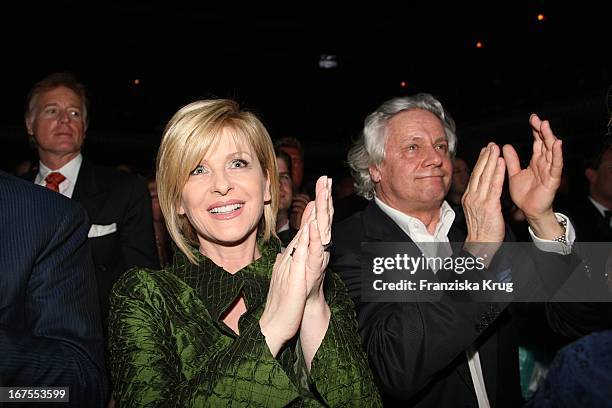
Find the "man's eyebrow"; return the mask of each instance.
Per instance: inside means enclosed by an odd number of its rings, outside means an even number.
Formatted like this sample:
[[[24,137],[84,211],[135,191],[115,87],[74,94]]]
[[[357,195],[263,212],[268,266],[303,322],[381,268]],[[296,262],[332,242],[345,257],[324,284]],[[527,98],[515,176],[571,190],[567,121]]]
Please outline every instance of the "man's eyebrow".
[[[44,108],[53,106],[57,106],[61,105],[57,102],[49,102],[41,106]],[[76,104],[70,104],[66,107],[70,108],[75,109],[81,109],[81,106]]]
[[[421,135],[409,135],[411,136],[407,136],[407,138],[403,140],[405,141],[410,141],[423,139],[425,138]],[[444,136],[439,136],[438,138],[434,139],[434,143],[444,142],[448,142],[446,135],[442,135]]]

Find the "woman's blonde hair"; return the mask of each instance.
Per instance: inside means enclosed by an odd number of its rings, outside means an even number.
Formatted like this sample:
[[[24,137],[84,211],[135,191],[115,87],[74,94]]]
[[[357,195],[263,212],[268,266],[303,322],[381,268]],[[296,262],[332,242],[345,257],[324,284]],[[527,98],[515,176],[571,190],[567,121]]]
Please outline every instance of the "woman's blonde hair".
[[[185,106],[175,113],[165,128],[157,158],[157,182],[159,203],[170,235],[178,247],[192,263],[197,264],[197,259],[191,247],[199,245],[197,234],[186,216],[178,214],[178,207],[181,201],[182,191],[193,169],[198,166],[209,150],[216,145],[224,135],[229,135],[235,139],[237,144],[248,143],[253,150],[270,185],[271,201],[265,203],[263,214],[258,227],[258,235],[266,242],[275,232],[279,195],[279,186],[277,164],[270,136],[262,123],[253,113],[242,110],[235,101],[220,99],[218,100],[200,100]]]

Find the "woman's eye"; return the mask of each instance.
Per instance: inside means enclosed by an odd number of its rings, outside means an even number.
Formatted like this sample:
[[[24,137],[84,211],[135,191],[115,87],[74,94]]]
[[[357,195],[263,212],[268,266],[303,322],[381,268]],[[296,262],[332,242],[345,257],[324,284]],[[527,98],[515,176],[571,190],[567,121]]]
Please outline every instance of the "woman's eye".
[[[411,151],[417,150],[418,146],[413,144],[414,145],[408,145],[407,148],[410,152]]]
[[[239,168],[246,167],[248,163],[244,160],[240,159],[236,159],[231,161],[230,166],[232,168]]]
[[[70,111],[70,115],[74,117],[79,118],[81,117],[81,113],[78,111]]]
[[[448,149],[448,145],[444,144],[438,144],[440,145],[436,145],[436,149],[446,152]]]
[[[198,165],[193,171],[192,169],[191,175],[197,175],[205,173],[206,170],[205,170],[204,166],[200,165]]]

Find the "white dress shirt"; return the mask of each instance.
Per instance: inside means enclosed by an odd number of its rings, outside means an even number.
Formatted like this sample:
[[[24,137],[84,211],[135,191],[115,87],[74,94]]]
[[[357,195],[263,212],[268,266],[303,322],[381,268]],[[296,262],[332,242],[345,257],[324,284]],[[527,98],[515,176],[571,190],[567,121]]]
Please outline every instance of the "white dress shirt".
[[[81,153],[74,158],[59,169],[55,170],[51,170],[41,162],[39,162],[39,170],[34,183],[46,187],[46,183],[45,179],[48,174],[54,172],[58,172],[65,176],[65,180],[59,184],[59,192],[66,197],[71,198],[73,194],[78,175],[83,159]]]

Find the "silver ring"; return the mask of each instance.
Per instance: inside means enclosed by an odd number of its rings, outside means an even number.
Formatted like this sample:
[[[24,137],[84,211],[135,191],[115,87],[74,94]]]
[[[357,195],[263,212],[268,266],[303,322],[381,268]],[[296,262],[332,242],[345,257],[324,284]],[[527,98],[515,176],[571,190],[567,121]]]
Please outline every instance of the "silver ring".
[[[329,251],[333,244],[331,240],[330,239],[329,243],[321,245],[323,246],[323,250],[325,251]]]

